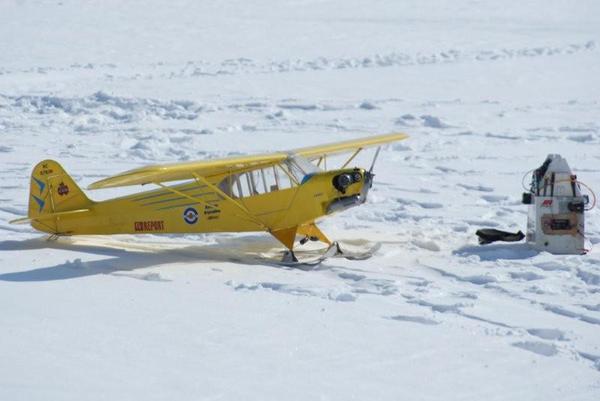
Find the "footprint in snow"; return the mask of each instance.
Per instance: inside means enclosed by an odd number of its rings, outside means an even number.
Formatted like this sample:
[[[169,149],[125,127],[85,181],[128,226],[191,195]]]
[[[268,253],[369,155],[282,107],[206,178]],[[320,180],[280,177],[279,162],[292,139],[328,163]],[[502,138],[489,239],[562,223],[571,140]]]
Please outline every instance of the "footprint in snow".
[[[545,340],[549,340],[568,341],[568,339],[563,331],[556,329],[551,329],[536,328],[532,329],[528,329],[527,332],[532,335],[541,338]]]
[[[247,291],[270,290],[276,292],[292,295],[301,296],[314,296],[318,295],[314,291],[300,287],[292,286],[286,284],[280,283],[269,282],[247,283],[237,283],[231,280],[229,280],[224,284],[231,287],[236,291]]]
[[[469,227],[466,225],[460,225],[461,224],[451,227],[452,230],[456,232],[466,233],[468,231]]]
[[[443,206],[442,204],[434,202],[421,202],[410,199],[408,199],[399,197],[394,199],[395,202],[401,205],[416,205],[422,208],[427,209],[431,209],[442,208]],[[420,191],[418,192],[422,192],[424,191]]]
[[[473,185],[461,184],[457,184],[457,186],[461,187],[468,190],[482,192],[493,192],[493,188],[480,185]]]
[[[578,306],[580,306],[588,310],[593,311],[600,312],[600,303],[595,305],[591,304],[581,304]]]
[[[570,140],[572,140],[571,141],[583,143],[588,142],[592,142],[595,138],[595,136],[591,134],[579,134],[575,135],[571,135],[566,138]]]
[[[600,325],[600,319],[590,316],[572,311],[564,308],[560,306],[547,304],[542,304],[544,309],[548,311],[558,315],[567,317],[582,321],[587,323],[596,325]]]
[[[442,129],[448,128],[452,126],[449,125],[444,123],[437,117],[429,115],[423,115],[419,117],[422,121],[423,126],[431,128]]]
[[[434,320],[419,316],[396,315],[396,316],[383,317],[387,319],[399,321],[416,323],[426,325],[437,325],[441,323],[439,322]]]
[[[451,304],[438,304],[419,299],[408,299],[407,303],[414,304],[425,307],[430,308],[433,312],[446,313],[452,313],[461,314],[461,308],[469,305],[463,303]]]
[[[353,288],[351,292],[355,294],[360,294],[379,295],[386,296],[395,294],[398,290],[398,288],[393,280],[379,279],[366,279],[359,279],[361,280],[349,279],[355,281],[355,282],[349,285]]]
[[[558,351],[555,345],[541,342],[531,341],[527,341],[523,342],[516,342],[511,344],[512,346],[526,350],[542,356],[552,356],[557,355]]]
[[[362,101],[364,102],[360,103],[358,107],[361,109],[366,110],[374,110],[379,108],[377,105],[371,102],[367,101]]]
[[[490,203],[496,203],[508,200],[509,198],[508,196],[498,195],[482,195],[481,198],[482,199],[487,202]]]
[[[516,140],[520,139],[520,137],[512,135],[504,134],[499,134],[487,133],[486,132],[485,137],[492,138],[510,140]]]
[[[352,302],[356,301],[356,296],[352,294],[343,292],[344,293],[338,293],[340,294],[333,293],[329,295],[329,299],[338,302]]]
[[[460,282],[466,282],[477,285],[484,285],[498,282],[497,278],[491,275],[479,275],[461,276],[447,271],[439,268],[427,266],[432,270],[437,272],[444,277],[452,278]]]
[[[416,204],[422,208],[427,209],[436,209],[441,208],[444,206],[442,204],[433,202],[416,202]]]
[[[431,284],[432,282],[425,279],[412,279],[414,280],[410,280],[406,281],[406,284],[411,285],[417,287],[425,287]]]
[[[598,130],[594,127],[577,127],[563,126],[558,129],[561,132],[569,132],[588,133],[596,133]]]
[[[545,276],[541,275],[531,272],[511,272],[509,273],[512,279],[519,280],[530,281],[543,279],[547,278]]]
[[[459,298],[470,299],[475,300],[479,298],[478,293],[470,292],[463,291],[461,292],[452,293],[453,296]]]
[[[600,286],[600,275],[590,272],[579,269],[577,271],[577,277],[584,282],[589,285],[594,286]]]
[[[571,269],[558,262],[550,261],[551,262],[534,263],[533,266],[534,266],[541,269],[545,271],[568,271]]]
[[[439,252],[441,249],[439,245],[435,242],[430,240],[420,240],[416,239],[412,241],[412,244],[422,249],[428,250],[434,252]]]
[[[114,276],[133,278],[145,281],[158,282],[169,282],[173,280],[162,277],[160,273],[155,272],[151,272],[142,274],[118,272],[114,272],[110,274]]]
[[[578,352],[579,356],[583,358],[592,362],[593,363],[596,370],[600,371],[600,356],[584,352]]]
[[[411,114],[405,114],[399,118],[395,119],[394,122],[396,125],[405,126],[410,126],[413,124],[408,123],[409,121],[412,122],[416,120],[416,117]]]
[[[295,296],[312,296],[327,299],[338,302],[356,302],[357,296],[347,292],[340,292],[336,290],[325,292],[281,283],[269,282],[247,283],[237,283],[232,280],[230,280],[224,283],[236,291],[247,292],[265,290]]]
[[[356,282],[365,279],[366,277],[365,275],[350,273],[346,273],[342,272],[344,273],[339,273],[338,276],[339,277],[343,279],[348,280],[354,281]]]

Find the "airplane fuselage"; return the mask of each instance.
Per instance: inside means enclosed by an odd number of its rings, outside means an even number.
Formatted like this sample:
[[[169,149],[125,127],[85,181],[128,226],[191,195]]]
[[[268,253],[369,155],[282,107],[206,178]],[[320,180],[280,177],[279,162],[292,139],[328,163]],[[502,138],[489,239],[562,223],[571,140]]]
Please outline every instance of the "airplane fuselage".
[[[41,221],[32,220],[32,226],[41,231],[66,235],[164,233],[195,233],[228,232],[273,231],[304,224],[336,211],[364,202],[370,181],[364,169],[349,168],[316,173],[303,178],[302,182],[288,188],[244,196],[223,193],[217,186],[226,176],[215,177],[209,181],[210,186],[196,181],[98,202],[90,201],[86,211],[71,215],[64,215]],[[333,184],[334,178],[344,174],[352,176],[361,176],[359,181],[348,184],[343,193]],[[48,189],[50,197],[60,198],[59,185],[53,185]]]

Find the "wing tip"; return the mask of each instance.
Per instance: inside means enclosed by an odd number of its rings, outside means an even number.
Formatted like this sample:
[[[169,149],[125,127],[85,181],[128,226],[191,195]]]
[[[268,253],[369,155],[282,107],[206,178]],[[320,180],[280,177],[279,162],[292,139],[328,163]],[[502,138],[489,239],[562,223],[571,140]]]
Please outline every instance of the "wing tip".
[[[410,137],[409,135],[403,132],[391,132],[393,133],[385,134],[382,136],[398,137],[398,141],[399,140],[405,139]]]

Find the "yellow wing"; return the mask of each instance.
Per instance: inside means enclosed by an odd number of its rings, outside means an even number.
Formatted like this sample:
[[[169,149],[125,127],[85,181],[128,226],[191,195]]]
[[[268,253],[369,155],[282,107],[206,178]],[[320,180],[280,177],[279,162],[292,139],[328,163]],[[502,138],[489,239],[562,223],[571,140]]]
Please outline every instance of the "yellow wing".
[[[193,174],[206,177],[229,171],[233,169],[242,169],[250,167],[255,167],[266,166],[281,162],[289,156],[283,153],[273,153],[261,155],[232,157],[219,159],[158,165],[152,165],[127,171],[123,173],[104,179],[100,180],[89,185],[87,189],[98,189],[134,185],[141,185],[150,183],[174,181],[190,179],[194,178]]]
[[[363,138],[333,143],[297,149],[291,152],[312,160],[319,158],[325,155],[330,155],[344,153],[351,151],[355,151],[359,149],[364,149],[370,147],[378,146],[408,138],[408,135],[401,133],[395,133],[391,134],[379,135]]]
[[[358,139],[297,149],[291,151],[249,156],[239,156],[219,159],[180,163],[157,165],[152,165],[132,170],[95,182],[88,186],[88,189],[98,189],[143,184],[193,179],[195,174],[199,176],[208,177],[234,170],[241,170],[256,167],[264,167],[282,162],[293,153],[311,160],[327,155],[343,153],[380,145],[404,139],[409,136],[399,133],[395,134],[379,135]]]

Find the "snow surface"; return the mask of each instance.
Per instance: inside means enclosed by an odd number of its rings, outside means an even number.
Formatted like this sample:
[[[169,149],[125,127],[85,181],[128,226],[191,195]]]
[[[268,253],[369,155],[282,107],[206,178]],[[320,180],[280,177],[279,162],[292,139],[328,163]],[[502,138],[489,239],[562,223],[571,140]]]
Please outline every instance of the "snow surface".
[[[586,256],[555,256],[530,250],[525,244],[476,245],[475,230],[486,226],[516,231],[525,227],[526,207],[520,204],[522,175],[542,162],[548,153],[561,153],[583,181],[600,192],[600,3],[596,1],[316,1],[52,1],[1,1],[0,5],[0,400],[205,400],[323,400],[600,400],[600,228],[598,208],[587,215],[587,241],[596,247]],[[27,226],[10,226],[7,221],[26,214],[30,168],[42,158],[56,158],[84,186],[105,176],[150,163],[180,161],[285,149],[399,130],[412,138],[390,146],[380,157],[368,204],[323,221],[322,229],[349,249],[382,244],[374,257],[360,261],[332,259],[313,269],[291,269],[258,262],[250,256],[271,251],[279,245],[265,234],[65,238],[51,243]],[[105,190],[90,195],[102,200],[130,190]]]

